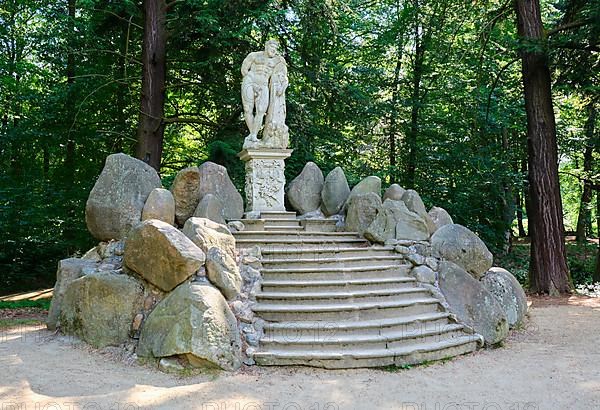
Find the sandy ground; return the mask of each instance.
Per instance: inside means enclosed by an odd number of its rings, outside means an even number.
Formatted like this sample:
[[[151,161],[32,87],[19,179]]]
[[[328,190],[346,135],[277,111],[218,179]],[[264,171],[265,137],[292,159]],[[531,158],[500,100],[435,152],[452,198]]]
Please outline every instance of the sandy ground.
[[[132,409],[279,410],[396,409],[441,410],[471,410],[600,409],[600,299],[573,298],[569,301],[535,300],[527,323],[523,329],[512,334],[503,347],[460,357],[449,362],[392,371],[363,369],[357,370],[331,371],[298,367],[276,368],[245,368],[234,374],[216,373],[183,378],[177,377],[135,364],[129,365],[105,353],[94,351],[74,341],[31,326],[0,331],[0,409],[51,409]]]

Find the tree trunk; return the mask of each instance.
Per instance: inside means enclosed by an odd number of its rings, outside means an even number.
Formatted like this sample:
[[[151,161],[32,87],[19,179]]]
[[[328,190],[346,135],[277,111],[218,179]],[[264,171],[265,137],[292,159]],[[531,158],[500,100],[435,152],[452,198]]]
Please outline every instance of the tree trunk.
[[[524,217],[525,198],[527,198],[526,191],[526,186],[524,190],[520,189],[516,190],[515,194],[516,214],[518,230],[518,237],[523,238],[527,237],[527,232],[525,231],[523,219]],[[519,174],[519,170],[524,176],[527,171],[526,163],[526,159],[524,160],[520,160],[515,163],[514,168],[515,174]]]
[[[150,165],[158,171],[160,170],[164,132],[164,110],[166,67],[166,42],[167,38],[166,25],[166,0],[143,0],[144,16],[144,32],[142,56],[142,83],[140,113],[137,135],[137,148],[136,153],[137,157]]]
[[[594,101],[591,101],[587,108],[588,114],[588,118],[585,125],[586,142],[586,146],[584,154],[584,177],[583,188],[577,222],[576,233],[576,241],[580,243],[586,242],[588,229],[591,224],[590,211],[590,204],[592,197],[592,188],[590,178],[590,173],[592,172],[593,158],[593,154],[595,146],[594,142],[594,126],[596,114]]]
[[[75,26],[76,4],[76,0],[68,0],[68,41],[67,64],[66,70],[67,82],[67,98],[66,105],[68,115],[74,115],[74,105],[73,88],[75,73],[75,58],[74,54],[75,46]],[[75,142],[71,135],[70,130],[67,133],[67,138],[65,160],[66,177],[70,186],[74,180],[75,166]]]
[[[521,51],[523,79],[527,122],[530,205],[529,222],[531,241],[531,253],[529,279],[532,292],[554,295],[568,293],[571,289],[571,281],[566,259],[563,233],[564,229],[558,170],[558,161],[555,120],[551,92],[551,80],[546,54],[527,44]],[[516,0],[517,22],[519,37],[527,43],[535,43],[538,47],[544,40],[544,34],[540,12],[539,0]]]
[[[600,282],[600,190],[596,190],[596,201],[597,207],[596,211],[597,225],[599,244],[598,242],[598,251],[595,270],[593,277],[593,281],[596,283]]]
[[[512,191],[510,182],[505,178],[502,183],[504,195],[502,199],[502,202],[504,210],[503,215],[505,226],[503,250],[503,254],[507,254],[511,251],[512,245],[512,226],[515,216],[515,196]],[[508,137],[508,131],[504,126],[501,133],[502,139],[502,144],[504,152],[508,152],[509,148]]]
[[[422,41],[421,26],[419,20],[419,2],[416,0],[414,1],[415,15],[415,28],[414,32],[415,50],[413,73],[411,99],[411,117],[410,128],[407,134],[407,143],[408,153],[406,177],[406,181],[407,188],[414,189],[416,181],[416,157],[419,122],[419,114],[421,102],[421,83],[423,72],[423,67],[425,52],[425,48]]]
[[[397,135],[398,129],[397,122],[399,98],[400,89],[399,91],[400,74],[402,62],[402,49],[403,45],[399,40],[397,57],[394,73],[394,77],[392,87],[392,106],[389,130],[389,160],[390,170],[393,174],[391,183],[397,181],[397,143]]]

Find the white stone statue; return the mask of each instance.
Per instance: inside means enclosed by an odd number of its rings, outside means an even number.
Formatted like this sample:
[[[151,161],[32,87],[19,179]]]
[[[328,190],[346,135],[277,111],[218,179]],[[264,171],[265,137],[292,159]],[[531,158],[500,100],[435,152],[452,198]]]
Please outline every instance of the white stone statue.
[[[243,61],[241,71],[243,77],[241,89],[242,99],[246,124],[251,132],[245,139],[243,148],[267,148],[286,149],[289,141],[288,128],[285,123],[286,113],[285,91],[288,85],[287,67],[284,58],[278,53],[278,44],[274,39],[266,42],[264,51],[250,53]],[[263,124],[265,118],[265,125],[262,138],[257,138]]]

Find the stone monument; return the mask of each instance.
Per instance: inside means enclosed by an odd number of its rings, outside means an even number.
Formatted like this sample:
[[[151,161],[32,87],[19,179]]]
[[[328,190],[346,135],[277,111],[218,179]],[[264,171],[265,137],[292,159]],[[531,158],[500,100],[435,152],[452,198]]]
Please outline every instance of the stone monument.
[[[245,189],[247,198],[246,217],[257,217],[261,212],[276,211],[285,211],[284,200],[285,177],[284,172],[284,160],[291,155],[292,150],[287,149],[289,138],[288,128],[285,123],[286,113],[285,91],[288,85],[287,67],[284,58],[278,53],[278,43],[273,40],[268,40],[263,51],[250,53],[243,61],[241,71],[243,77],[241,91],[245,120],[250,132],[244,141],[243,151],[238,154],[241,160],[245,161],[246,177]],[[262,128],[262,137],[258,136]]]

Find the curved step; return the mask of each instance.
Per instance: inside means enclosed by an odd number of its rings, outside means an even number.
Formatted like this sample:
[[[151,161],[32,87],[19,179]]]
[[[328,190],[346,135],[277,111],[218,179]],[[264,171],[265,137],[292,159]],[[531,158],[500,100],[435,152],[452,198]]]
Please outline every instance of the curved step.
[[[264,320],[273,322],[288,321],[332,321],[392,318],[401,316],[435,312],[439,311],[441,306],[436,298],[427,297],[418,299],[395,301],[370,301],[366,302],[314,304],[307,305],[297,304],[286,304],[282,305],[269,303],[258,303],[253,307],[253,311]]]
[[[431,296],[431,292],[427,289],[418,287],[406,288],[396,288],[390,287],[387,289],[380,290],[326,291],[278,292],[261,292],[256,295],[256,299],[261,302],[269,303],[274,305],[289,304],[302,304],[300,305],[313,304],[360,303],[364,302],[405,301],[420,299]]]
[[[267,351],[277,350],[282,351],[315,350],[321,352],[341,350],[372,349],[392,349],[409,345],[438,342],[465,336],[464,326],[460,324],[447,323],[442,325],[432,326],[428,328],[400,329],[392,331],[385,331],[380,334],[338,334],[334,332],[315,335],[306,335],[299,337],[292,337],[288,335],[264,335],[260,340],[262,350]],[[473,335],[468,335],[477,340],[479,336]]]
[[[431,312],[414,315],[409,315],[384,319],[348,321],[300,321],[278,322],[266,322],[264,326],[264,335],[268,338],[282,337],[292,340],[308,337],[315,339],[343,337],[353,338],[358,335],[370,335],[377,336],[383,333],[402,331],[406,333],[411,332],[417,332],[422,329],[429,329],[444,326],[451,323],[448,312]]]
[[[343,246],[327,246],[317,249],[305,249],[294,247],[281,247],[269,246],[261,250],[263,257],[267,255],[278,255],[278,257],[283,258],[283,255],[290,255],[290,258],[298,256],[298,255],[303,256],[307,254],[321,255],[323,257],[331,257],[348,255],[351,256],[363,256],[385,254],[395,254],[394,247],[374,246],[368,246],[359,248]]]
[[[408,264],[401,265],[397,265],[391,265],[363,268],[365,267],[353,267],[337,268],[319,269],[314,267],[310,268],[291,268],[293,269],[279,268],[272,269],[266,268],[261,268],[261,274],[265,280],[329,280],[333,279],[346,280],[377,278],[382,279],[397,278],[408,277],[409,273],[413,266]]]
[[[310,238],[286,239],[250,238],[244,238],[236,237],[236,246],[241,247],[250,247],[258,244],[263,250],[266,246],[287,247],[292,247],[297,249],[312,250],[330,246],[342,245],[351,246],[358,248],[368,247],[369,245],[367,241],[358,237],[340,238],[333,237],[324,239],[325,238]]]
[[[347,256],[333,257],[323,257],[320,255],[310,255],[305,254],[300,258],[277,258],[267,254],[261,261],[264,267],[268,268],[283,267],[290,268],[311,267],[321,269],[321,268],[346,267],[368,267],[372,265],[391,264],[399,264],[404,261],[404,257],[398,254],[386,255]]]
[[[279,350],[259,351],[255,353],[253,357],[259,365],[299,365],[328,368],[346,368],[396,366],[410,365],[428,361],[439,360],[472,352],[476,350],[480,343],[480,339],[471,334],[446,340],[427,343],[422,343],[389,349],[358,349],[354,350],[342,349],[329,351],[299,350],[295,351]]]
[[[310,291],[312,290],[316,291],[355,290],[361,289],[366,290],[372,290],[387,289],[391,286],[398,287],[413,287],[416,283],[416,279],[409,277],[402,277],[380,278],[339,279],[309,280],[304,280],[300,279],[296,280],[262,280],[262,291],[281,291],[294,292],[302,290]]]

